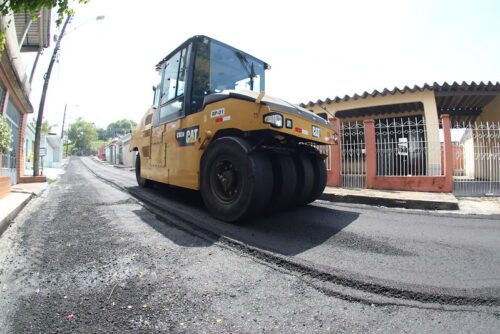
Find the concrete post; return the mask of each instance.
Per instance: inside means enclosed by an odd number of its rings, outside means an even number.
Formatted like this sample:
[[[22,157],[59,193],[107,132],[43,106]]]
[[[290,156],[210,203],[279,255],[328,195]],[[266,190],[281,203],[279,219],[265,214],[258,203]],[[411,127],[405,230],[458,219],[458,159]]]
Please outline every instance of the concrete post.
[[[444,168],[445,184],[443,188],[443,192],[453,192],[453,150],[451,138],[451,123],[449,115],[446,114],[441,116],[443,126],[444,142]]]
[[[426,92],[425,96],[422,100],[424,107],[424,112],[426,129],[427,149],[427,176],[437,176],[441,175],[441,144],[439,138],[439,119],[434,92],[430,91]]]
[[[374,120],[370,119],[371,120],[364,120],[365,146],[366,168],[366,188],[370,189],[374,188],[374,182],[376,175],[376,168],[377,164],[376,157],[376,142],[375,125]]]
[[[330,146],[330,165],[331,169],[328,173],[327,180],[327,185],[334,187],[341,187],[341,165],[342,161],[341,150],[341,123],[338,118],[330,119],[330,124],[334,127],[338,137],[338,143]]]

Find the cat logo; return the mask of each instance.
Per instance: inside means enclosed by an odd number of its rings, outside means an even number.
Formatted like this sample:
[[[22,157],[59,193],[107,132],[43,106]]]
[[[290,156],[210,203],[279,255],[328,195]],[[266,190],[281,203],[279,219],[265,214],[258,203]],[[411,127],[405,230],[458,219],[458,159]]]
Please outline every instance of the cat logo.
[[[195,145],[193,144],[197,141],[199,134],[199,126],[193,126],[195,127],[191,127],[177,130],[176,133],[176,139],[180,147],[181,146],[188,146]]]

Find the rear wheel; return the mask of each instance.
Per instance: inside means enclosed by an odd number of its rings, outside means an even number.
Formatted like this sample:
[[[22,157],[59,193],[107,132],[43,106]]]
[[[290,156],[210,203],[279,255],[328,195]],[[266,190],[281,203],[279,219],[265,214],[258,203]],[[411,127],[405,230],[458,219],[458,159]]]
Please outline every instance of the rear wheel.
[[[272,166],[268,156],[260,152],[250,152],[251,147],[247,141],[237,137],[222,137],[212,143],[203,156],[201,167],[200,184],[201,195],[208,210],[216,218],[229,222],[233,222],[254,216],[263,211],[269,203],[272,194],[273,176]]]
[[[270,204],[267,210],[269,212],[276,212],[290,207],[293,203],[293,202],[297,188],[297,169],[294,160],[290,155],[278,154],[272,154],[271,158],[273,169],[274,178],[273,191]]]
[[[314,179],[312,191],[310,196],[307,201],[307,203],[311,203],[317,199],[321,196],[326,186],[327,180],[327,176],[326,165],[324,159],[320,156],[315,154],[310,156],[313,168],[314,174]]]
[[[308,154],[302,152],[295,155],[294,159],[297,172],[297,186],[293,203],[293,205],[298,206],[302,206],[308,204],[308,200],[312,195],[313,187],[315,179],[314,176],[314,170],[312,162]]]
[[[136,158],[135,165],[135,173],[137,182],[140,187],[147,187],[150,185],[151,181],[141,176],[141,167],[140,154],[138,153]]]

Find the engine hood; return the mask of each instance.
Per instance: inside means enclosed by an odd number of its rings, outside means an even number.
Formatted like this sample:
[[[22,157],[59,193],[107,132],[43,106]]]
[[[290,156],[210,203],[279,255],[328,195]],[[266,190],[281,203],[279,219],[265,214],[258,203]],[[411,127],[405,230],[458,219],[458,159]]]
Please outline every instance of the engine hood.
[[[329,128],[334,129],[330,123],[321,117],[313,113],[308,110],[278,98],[266,95],[261,99],[261,104],[267,105],[271,110],[294,115]],[[225,90],[222,92],[209,95],[204,98],[204,105],[228,98],[235,98],[255,102],[259,95],[259,93],[246,90]]]

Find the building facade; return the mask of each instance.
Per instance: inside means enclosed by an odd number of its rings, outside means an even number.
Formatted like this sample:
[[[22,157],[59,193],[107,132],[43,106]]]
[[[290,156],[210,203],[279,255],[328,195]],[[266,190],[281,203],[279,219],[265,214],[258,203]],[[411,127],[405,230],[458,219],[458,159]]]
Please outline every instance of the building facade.
[[[399,88],[336,98],[307,103],[302,106],[330,120],[339,130],[340,144],[329,151],[329,185],[353,188],[446,192],[453,192],[459,195],[500,195],[500,83],[465,83],[439,84]]]
[[[25,155],[26,145],[25,136],[28,114],[33,113],[33,107],[29,99],[31,76],[27,75],[21,56],[21,52],[39,51],[48,46],[50,38],[49,30],[50,24],[50,11],[43,10],[40,14],[37,21],[32,21],[31,15],[27,13],[10,14],[0,18],[0,29],[5,35],[5,47],[1,54],[0,69],[0,116],[5,118],[13,134],[12,148],[9,153],[2,154],[0,158],[1,165],[0,172],[0,184],[5,185],[5,179],[8,178],[11,185],[19,182],[23,182],[26,154]]]
[[[133,167],[135,164],[135,152],[130,152],[130,146],[131,134],[129,133],[117,138],[114,138],[109,144],[104,147],[104,154],[105,160],[109,163],[113,165],[119,165],[129,167]]]

